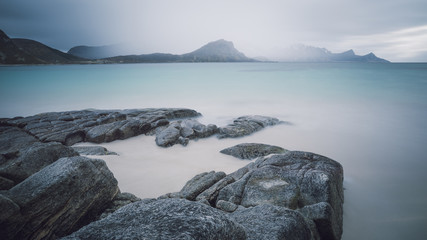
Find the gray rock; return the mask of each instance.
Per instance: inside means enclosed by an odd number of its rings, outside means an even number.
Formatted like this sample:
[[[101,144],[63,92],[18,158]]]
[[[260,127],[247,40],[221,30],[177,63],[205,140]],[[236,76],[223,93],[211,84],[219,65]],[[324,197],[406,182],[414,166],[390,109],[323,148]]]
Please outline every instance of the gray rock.
[[[118,155],[117,153],[108,151],[107,149],[101,146],[73,146],[72,148],[76,151],[81,155],[99,155],[97,156],[106,155]]]
[[[230,175],[234,177],[236,181],[221,189],[218,195],[217,202],[222,200],[246,207],[251,207],[266,204],[285,207],[293,210],[301,209],[301,212],[316,223],[317,230],[321,238],[326,239],[340,239],[342,233],[343,195],[343,189],[342,185],[343,177],[343,170],[340,164],[328,158],[316,154],[304,152],[290,151],[284,154],[271,156],[267,158],[261,158],[256,161]]]
[[[243,226],[245,229],[248,240],[280,240],[284,239],[289,240],[310,240],[314,238],[309,226],[302,215],[295,211],[290,210],[286,208],[267,204],[241,210],[230,213],[230,217]]]
[[[65,145],[72,145],[78,142],[88,141],[97,143],[110,142],[119,139],[125,139],[145,133],[155,128],[168,124],[169,120],[196,117],[200,116],[199,112],[189,109],[160,108],[156,109],[139,109],[117,110],[88,110],[64,112],[55,112],[39,114],[34,116],[24,118],[4,119],[1,122],[2,125],[15,126],[23,129],[33,135],[38,139],[44,142],[59,142]]]
[[[109,216],[105,218],[87,225],[78,231],[61,239],[168,239],[205,239],[209,240],[220,239],[231,239],[235,240],[242,239],[246,239],[245,232],[241,226],[228,218],[226,214],[216,209],[197,202],[193,202],[182,199],[162,199],[146,204],[142,202],[136,202],[121,208]]]
[[[157,134],[156,133],[156,137],[155,141],[158,146],[164,147],[168,147],[176,144],[178,141],[180,137],[180,130],[174,127],[174,126],[170,126],[165,129]]]
[[[18,215],[20,210],[20,207],[10,199],[5,196],[2,194],[0,194],[0,224],[6,221],[7,221],[7,219],[14,215]]]
[[[318,228],[319,234],[325,239],[340,239],[341,237],[340,235],[342,230],[339,226],[342,219],[337,217],[332,207],[329,203],[323,202],[307,206],[306,206],[298,210],[301,213],[306,217],[314,221],[314,222]]]
[[[18,128],[14,127],[0,127],[0,190],[9,189],[18,183],[40,170],[44,167],[54,162],[61,157],[67,157],[76,156],[79,154],[71,148],[56,142],[46,143],[39,142],[37,139]]]
[[[254,115],[256,116],[243,116],[238,118],[233,121],[233,123],[228,125],[224,127],[219,128],[218,138],[234,138],[249,135],[266,127],[276,125],[282,122],[275,118],[264,116]]]
[[[204,199],[210,203],[210,205],[215,206],[216,200],[220,190],[231,183],[235,181],[234,180],[232,177],[228,176],[226,176],[211,186],[196,197],[196,201],[200,201]]]
[[[252,143],[242,143],[244,144],[239,144],[229,148],[224,149],[220,151],[221,153],[233,156],[237,158],[244,159],[254,159],[254,158],[266,156],[272,154],[278,154],[286,152],[287,150],[277,146],[267,145],[268,144]]]
[[[217,208],[224,211],[229,212],[234,212],[238,207],[239,206],[235,204],[227,201],[221,200],[219,200],[216,204],[216,208]]]
[[[210,171],[212,172],[207,172],[199,174],[194,177],[186,183],[179,193],[181,198],[185,198],[192,201],[196,200],[196,197],[210,187],[225,177],[227,175],[223,172],[218,172]]]
[[[9,190],[3,192],[4,196],[17,205],[20,209],[19,214],[15,214],[7,218],[0,222],[0,235],[5,239],[55,239],[69,234],[92,220],[106,208],[106,206],[118,192],[117,181],[107,167],[103,160],[91,159],[83,157],[73,157],[71,158],[62,158],[39,171]],[[10,206],[14,204],[9,203]]]
[[[100,215],[99,219],[105,218],[106,217],[120,208],[134,202],[141,201],[141,199],[130,193],[118,193],[113,199],[109,205],[108,205],[106,210]],[[147,203],[151,200],[152,201],[153,199],[145,199],[145,203]]]

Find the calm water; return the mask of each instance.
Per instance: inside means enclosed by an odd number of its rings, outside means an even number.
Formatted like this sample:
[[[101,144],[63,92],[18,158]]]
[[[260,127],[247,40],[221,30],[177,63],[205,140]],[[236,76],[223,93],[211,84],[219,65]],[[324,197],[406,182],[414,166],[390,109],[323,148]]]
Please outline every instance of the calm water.
[[[223,125],[239,115],[260,114],[277,117],[294,124],[274,127],[236,141],[259,142],[278,145],[288,149],[315,152],[329,157],[341,163],[345,172],[344,239],[421,239],[427,236],[427,158],[425,152],[427,144],[427,64],[379,64],[327,63],[318,64],[300,63],[230,63],[224,64],[156,64],[41,66],[0,67],[0,117],[26,116],[49,111],[79,110],[89,108],[112,109],[156,107],[187,107],[197,110],[203,114],[202,122]],[[197,151],[199,144],[191,143],[186,149],[178,146],[162,152],[172,155],[180,151]],[[208,146],[225,143],[210,138]],[[169,163],[161,155],[165,167]]]

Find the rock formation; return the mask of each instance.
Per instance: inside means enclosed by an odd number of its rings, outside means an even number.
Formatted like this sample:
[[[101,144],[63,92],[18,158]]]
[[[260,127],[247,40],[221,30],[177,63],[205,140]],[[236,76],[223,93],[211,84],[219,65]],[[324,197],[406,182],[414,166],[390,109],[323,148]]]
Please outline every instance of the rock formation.
[[[0,239],[220,239],[340,239],[342,234],[343,170],[340,164],[328,158],[312,153],[292,151],[260,158],[244,167],[230,174],[213,171],[199,174],[187,182],[179,192],[165,194],[156,199],[141,199],[129,193],[121,193],[116,180],[103,161],[79,156],[79,152],[83,154],[103,154],[108,151],[104,148],[71,147],[67,146],[80,141],[102,142],[123,139],[140,134],[156,133],[156,142],[169,146],[177,143],[186,144],[191,139],[207,137],[216,134],[220,137],[240,137],[279,123],[277,119],[261,116],[247,116],[236,119],[234,123],[220,129],[213,125],[204,125],[191,118],[200,115],[196,111],[188,109],[143,109],[110,111],[91,110],[41,114],[29,117],[0,120]],[[236,146],[240,156],[249,156],[271,153],[252,149],[253,145]],[[270,148],[261,144],[255,146]]]
[[[224,149],[220,151],[221,153],[233,156],[237,158],[244,159],[254,159],[260,157],[266,156],[270,154],[277,154],[286,152],[287,150],[277,146],[267,145],[268,144],[250,143],[242,143],[244,144],[239,144],[229,148]]]
[[[285,153],[265,158],[260,158],[256,161],[228,175],[221,172],[214,172],[199,174],[189,181],[180,192],[167,194],[162,197],[183,198],[190,200],[195,200],[229,212],[236,212],[235,216],[238,222],[246,222],[246,233],[249,239],[260,239],[260,232],[270,232],[268,226],[260,223],[271,217],[270,221],[288,221],[293,223],[299,222],[297,231],[281,229],[277,234],[281,235],[285,234],[287,239],[318,239],[317,235],[322,239],[340,239],[342,232],[342,219],[344,198],[342,185],[343,177],[343,170],[340,164],[328,158],[313,153],[290,151]],[[259,219],[256,218],[258,212],[272,212],[272,216],[265,217],[261,214]],[[245,221],[250,218],[251,222]]]

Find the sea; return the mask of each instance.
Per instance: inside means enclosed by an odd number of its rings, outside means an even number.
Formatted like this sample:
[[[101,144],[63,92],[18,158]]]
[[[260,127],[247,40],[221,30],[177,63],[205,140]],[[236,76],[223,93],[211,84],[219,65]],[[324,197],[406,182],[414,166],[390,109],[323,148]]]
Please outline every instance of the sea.
[[[140,136],[126,140],[103,144],[111,151],[117,151],[119,156],[103,157],[118,180],[121,190],[132,192],[140,197],[157,197],[164,193],[178,191],[192,176],[203,171],[217,170],[229,173],[249,163],[220,153],[221,149],[245,142],[255,142],[275,145],[291,150],[309,151],[326,156],[341,163],[344,169],[344,240],[361,239],[424,239],[427,235],[427,63],[257,63],[191,63],[20,66],[0,66],[0,118],[32,115],[44,112],[91,109],[123,109],[169,107],[191,108],[201,113],[200,122],[224,126],[239,116],[250,115],[262,115],[274,117],[289,123],[267,128],[244,138],[219,140],[215,137],[193,141],[186,147],[178,145],[166,149],[155,146],[154,136]]]

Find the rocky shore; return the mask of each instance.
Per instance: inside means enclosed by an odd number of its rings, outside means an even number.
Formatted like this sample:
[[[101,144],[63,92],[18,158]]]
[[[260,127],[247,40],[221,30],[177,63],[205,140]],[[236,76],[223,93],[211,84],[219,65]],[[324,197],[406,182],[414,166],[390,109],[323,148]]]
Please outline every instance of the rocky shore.
[[[161,147],[168,147],[178,144],[186,145],[192,140],[214,136],[220,139],[242,137],[271,126],[285,123],[275,118],[264,116],[244,116],[233,120],[228,126],[205,125],[195,120],[201,114],[191,109],[161,109],[113,110],[88,110],[39,114],[31,117],[6,119],[0,119],[0,239],[251,239],[340,239],[342,234],[343,170],[339,163],[326,157],[312,153],[286,150],[280,147],[251,143],[242,144],[220,151],[242,159],[256,159],[244,167],[228,175],[223,172],[207,172],[198,174],[187,182],[179,192],[168,193],[153,199],[140,199],[130,193],[120,193],[117,181],[103,160],[85,157],[80,155],[96,155],[115,154],[102,147],[72,147],[74,143],[83,142],[103,143],[145,134],[156,136],[155,144]]]

